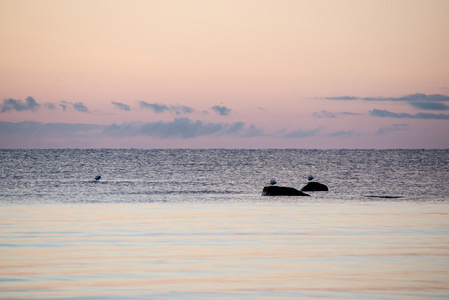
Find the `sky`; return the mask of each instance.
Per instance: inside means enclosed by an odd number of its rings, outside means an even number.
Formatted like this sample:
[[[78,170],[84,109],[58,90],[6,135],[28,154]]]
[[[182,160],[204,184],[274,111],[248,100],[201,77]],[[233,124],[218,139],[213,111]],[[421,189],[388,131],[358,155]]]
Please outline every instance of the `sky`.
[[[449,1],[443,0],[256,0],[188,0],[141,1],[137,0],[0,0],[0,148],[277,148],[332,149],[449,148]]]

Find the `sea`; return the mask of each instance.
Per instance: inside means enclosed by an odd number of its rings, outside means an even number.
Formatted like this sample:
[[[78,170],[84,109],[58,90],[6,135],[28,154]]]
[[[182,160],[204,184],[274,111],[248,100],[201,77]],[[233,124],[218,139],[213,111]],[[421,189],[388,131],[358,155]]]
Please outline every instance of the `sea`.
[[[0,299],[449,299],[449,150],[395,150],[203,149],[176,149],[154,150],[132,149],[29,149],[25,150],[0,150]],[[310,196],[262,196],[262,189],[274,178],[278,185],[301,189],[308,181],[309,175],[330,189],[326,192],[307,192]]]

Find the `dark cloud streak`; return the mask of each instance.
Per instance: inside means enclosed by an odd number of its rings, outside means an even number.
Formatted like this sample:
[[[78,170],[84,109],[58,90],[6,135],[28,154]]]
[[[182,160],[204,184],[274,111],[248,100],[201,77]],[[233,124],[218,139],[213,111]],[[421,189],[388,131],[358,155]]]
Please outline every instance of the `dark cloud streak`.
[[[439,111],[449,110],[449,106],[443,103],[437,102],[409,102],[409,104],[416,108],[424,110],[441,110]]]
[[[354,100],[359,100],[362,98],[350,96],[342,96],[338,97],[326,97],[322,99],[329,100],[341,100],[345,101]]]
[[[360,113],[346,112],[342,112],[340,113],[344,115],[359,116],[363,114]]]
[[[381,117],[398,118],[419,119],[438,119],[442,120],[445,119],[449,119],[449,115],[445,114],[422,113],[413,114],[405,113],[396,113],[385,110],[374,109],[369,111],[370,115],[372,116]]]
[[[421,93],[417,93],[399,97],[364,97],[366,98],[360,97],[349,96],[335,97],[326,97],[321,99],[330,100],[341,100],[346,101],[353,100],[376,101],[394,101],[413,102],[417,101],[418,102],[428,101],[429,102],[445,102],[449,101],[449,96],[438,94],[434,94],[428,95]]]
[[[323,99],[330,100],[351,100],[374,101],[380,101],[401,102],[405,102],[417,109],[424,110],[431,110],[444,111],[449,110],[449,106],[443,102],[449,102],[449,96],[438,94],[434,94],[428,95],[421,93],[416,93],[400,97],[368,97],[366,98],[345,96],[341,97],[328,97]],[[425,114],[418,116],[413,117],[415,118],[436,118],[438,117],[427,116]],[[414,115],[405,116],[405,115],[401,117],[410,117]],[[444,116],[440,116],[440,118],[444,118]]]
[[[316,118],[337,118],[341,115],[352,116],[356,116],[363,115],[359,113],[345,112],[329,112],[325,110],[320,111],[322,112],[316,112],[312,113],[312,116]]]
[[[424,101],[439,102],[444,102],[449,101],[449,96],[442,95],[440,94],[436,94],[428,95],[420,93],[415,93],[417,94],[413,94],[402,97],[396,98],[389,98],[393,101],[401,101],[412,102],[416,101],[420,102]]]

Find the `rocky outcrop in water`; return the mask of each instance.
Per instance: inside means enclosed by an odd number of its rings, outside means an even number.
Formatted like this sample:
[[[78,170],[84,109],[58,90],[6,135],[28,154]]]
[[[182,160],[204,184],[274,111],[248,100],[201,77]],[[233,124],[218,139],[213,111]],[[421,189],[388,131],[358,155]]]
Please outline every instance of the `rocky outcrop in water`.
[[[300,190],[303,191],[327,191],[329,190],[327,186],[318,182],[309,182],[309,183]]]
[[[289,187],[285,187],[272,185],[273,186],[265,186],[263,189],[262,195],[265,196],[311,196],[307,194],[294,188]]]

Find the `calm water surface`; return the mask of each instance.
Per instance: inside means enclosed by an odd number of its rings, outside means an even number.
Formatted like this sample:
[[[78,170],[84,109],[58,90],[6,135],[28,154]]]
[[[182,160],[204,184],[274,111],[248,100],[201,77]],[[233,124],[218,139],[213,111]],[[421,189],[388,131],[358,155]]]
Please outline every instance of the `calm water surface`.
[[[151,151],[129,150],[37,150],[5,151],[1,150],[0,228],[0,299],[111,299],[346,299],[449,299],[449,244],[448,151],[403,150],[379,151],[302,151],[298,150],[232,151],[169,150]],[[260,195],[263,185],[273,177],[284,185],[300,187],[311,173],[330,187],[330,191],[311,193],[311,197],[264,197]],[[98,174],[104,176],[99,183],[91,179]],[[399,196],[393,199],[366,197],[373,196]]]

